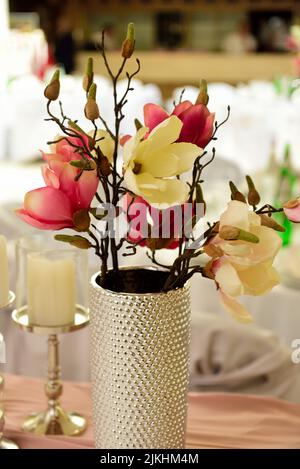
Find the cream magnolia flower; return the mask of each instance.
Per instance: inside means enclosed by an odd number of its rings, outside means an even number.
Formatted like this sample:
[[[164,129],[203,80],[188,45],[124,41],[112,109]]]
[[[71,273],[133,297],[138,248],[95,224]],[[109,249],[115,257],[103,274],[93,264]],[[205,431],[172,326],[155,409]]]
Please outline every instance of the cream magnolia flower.
[[[237,302],[235,298],[242,295],[258,296],[266,293],[279,283],[279,277],[277,272],[272,265],[273,261],[281,246],[281,239],[277,233],[271,228],[261,225],[261,217],[249,209],[246,203],[235,201],[231,201],[228,205],[227,209],[222,215],[220,219],[220,232],[223,226],[235,227],[250,233],[259,239],[257,243],[238,239],[233,241],[228,241],[217,235],[210,243],[218,248],[217,252],[222,253],[213,263],[212,270],[215,276],[215,280],[220,289],[221,300],[225,309],[231,313],[234,317],[243,322],[248,322],[252,320],[251,316],[245,308]]]
[[[189,143],[175,143],[179,136],[183,124],[177,116],[172,116],[153,129],[147,138],[143,140],[148,131],[146,127],[139,129],[135,136],[131,138],[125,143],[123,156],[124,166],[124,176],[125,182],[129,190],[135,194],[141,196],[150,204],[161,208],[184,203],[188,199],[189,188],[187,184],[175,178],[176,176],[189,171],[192,167],[196,158],[203,153],[203,150],[196,145]]]
[[[100,130],[97,130],[96,139],[102,139],[97,142],[96,146],[98,146],[103,154],[105,156],[106,156],[109,162],[112,163],[113,161],[114,146],[115,144],[113,139],[107,131],[102,129],[98,129]],[[89,136],[94,137],[94,131],[92,131],[88,133]]]

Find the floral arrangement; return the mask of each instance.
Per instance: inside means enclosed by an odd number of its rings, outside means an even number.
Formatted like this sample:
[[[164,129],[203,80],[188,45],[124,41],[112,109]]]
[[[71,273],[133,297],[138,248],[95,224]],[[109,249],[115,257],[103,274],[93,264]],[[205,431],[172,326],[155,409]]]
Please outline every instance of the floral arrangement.
[[[29,192],[25,195],[24,206],[17,211],[18,216],[31,225],[42,230],[74,229],[75,235],[57,234],[56,239],[83,249],[93,248],[101,261],[99,285],[120,291],[124,288],[119,262],[121,255],[134,255],[138,246],[145,248],[153,263],[166,272],[164,285],[150,288],[165,292],[182,286],[196,273],[211,279],[215,283],[224,307],[239,320],[246,322],[251,320],[251,316],[237,300],[240,295],[262,295],[279,282],[279,277],[272,263],[281,246],[281,239],[277,232],[285,230],[271,217],[274,213],[282,211],[293,221],[300,222],[300,200],[289,201],[284,208],[275,208],[270,205],[259,206],[260,197],[251,178],[247,176],[248,192],[246,197],[233,182],[229,182],[231,198],[225,211],[218,220],[203,227],[203,216],[205,212],[205,199],[202,188],[205,169],[216,157],[215,149],[207,150],[209,143],[217,139],[217,130],[229,118],[230,108],[225,120],[218,125],[208,107],[207,83],[202,79],[196,102],[184,101],[182,96],[170,115],[158,105],[148,103],[144,109],[144,124],[136,120],[136,132],[133,136],[121,135],[120,129],[134,78],[140,70],[140,62],[136,58],[136,70],[132,73],[126,72],[126,65],[134,53],[135,43],[134,25],[130,23],[121,52],[122,60],[119,70],[114,73],[107,59],[104,32],[100,47],[101,55],[112,83],[115,121],[112,130],[103,117],[97,103],[97,87],[93,80],[93,61],[89,58],[82,86],[86,94],[85,117],[91,123],[92,131],[85,131],[73,120],[64,115],[62,103],[58,117],[52,111],[52,103],[59,98],[60,89],[59,72],[55,72],[44,93],[47,100],[48,120],[55,122],[62,133],[50,143],[50,153],[43,153],[44,164],[42,170],[46,186]],[[156,259],[159,249],[175,249],[178,255],[172,265],[163,265]],[[126,91],[119,97],[118,81],[125,72],[127,79]],[[117,227],[122,217],[126,219],[126,232],[118,237]]]

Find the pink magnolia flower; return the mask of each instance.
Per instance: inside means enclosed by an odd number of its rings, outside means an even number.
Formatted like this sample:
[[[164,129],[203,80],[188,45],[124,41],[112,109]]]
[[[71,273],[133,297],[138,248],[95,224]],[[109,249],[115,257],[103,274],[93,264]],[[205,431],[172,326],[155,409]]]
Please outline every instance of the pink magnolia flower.
[[[194,203],[190,208],[188,203],[181,205],[171,207],[161,210],[151,206],[149,203],[140,196],[134,197],[127,193],[123,200],[123,207],[126,214],[128,225],[128,230],[127,237],[128,241],[142,247],[146,246],[150,248],[161,249],[176,249],[179,245],[179,239],[184,228],[183,224],[190,222],[191,218],[195,213]]]
[[[214,128],[214,120],[215,114],[210,112],[206,106],[202,104],[197,104],[193,105],[189,100],[176,105],[171,115],[177,116],[182,121],[183,125],[180,135],[177,142],[186,142],[195,144],[201,148],[205,148],[212,136]],[[170,116],[163,108],[155,104],[146,104],[144,107],[144,116],[145,126],[149,128],[150,131]]]
[[[65,138],[59,135],[56,137],[57,143],[52,144],[50,148],[51,152],[49,153],[43,153],[43,158],[47,161],[56,160],[64,162],[69,162],[72,160],[76,160],[80,159],[80,155],[75,151],[77,146],[85,147],[89,150],[89,139],[86,135],[78,133],[79,137],[69,137]],[[84,145],[82,142],[81,137],[83,139]],[[89,154],[86,154],[87,159]]]
[[[43,165],[42,169],[43,177],[47,186],[30,191],[26,194],[24,200],[24,205],[22,209],[17,210],[17,215],[25,222],[37,228],[45,230],[57,230],[74,227],[73,217],[76,212],[83,209],[88,209],[95,194],[99,183],[96,170],[88,171],[84,171],[77,181],[76,177],[79,174],[80,170],[70,165],[70,161],[82,158],[67,141],[64,139],[51,147],[52,153],[44,154],[43,157],[47,164]],[[77,140],[76,144],[81,144],[80,139],[73,139],[73,143]],[[84,137],[87,146],[88,148],[88,139]]]
[[[289,202],[284,205],[284,212],[288,219],[293,222],[298,223],[300,223],[300,198]]]

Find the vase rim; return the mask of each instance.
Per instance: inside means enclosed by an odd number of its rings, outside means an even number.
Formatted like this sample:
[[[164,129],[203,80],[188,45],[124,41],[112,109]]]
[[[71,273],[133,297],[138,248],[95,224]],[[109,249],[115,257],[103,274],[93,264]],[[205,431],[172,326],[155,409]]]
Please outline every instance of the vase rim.
[[[189,281],[182,287],[178,287],[174,289],[167,292],[160,291],[160,292],[137,293],[129,292],[119,292],[102,287],[97,283],[97,279],[100,274],[100,270],[91,276],[90,284],[93,286],[92,287],[97,289],[102,290],[107,293],[112,295],[128,297],[128,296],[141,297],[151,297],[170,293],[168,292],[173,292],[177,290],[182,291],[186,289],[189,284]],[[160,268],[155,266],[143,265],[137,266],[124,266],[119,268],[120,271],[129,270],[148,270],[162,272],[167,272],[169,269]],[[110,272],[113,269],[109,269]]]

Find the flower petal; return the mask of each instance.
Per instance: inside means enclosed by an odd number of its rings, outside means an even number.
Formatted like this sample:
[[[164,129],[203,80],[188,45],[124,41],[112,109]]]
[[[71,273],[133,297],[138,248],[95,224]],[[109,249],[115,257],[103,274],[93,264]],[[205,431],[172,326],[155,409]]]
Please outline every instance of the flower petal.
[[[183,173],[190,170],[193,166],[195,160],[203,151],[198,146],[187,143],[173,143],[162,150],[147,154],[144,158],[142,163],[143,171],[151,174],[155,177],[172,177]]]
[[[248,295],[257,296],[265,294],[269,291],[275,286],[279,284],[280,278],[278,272],[269,264],[265,263],[248,267],[248,268],[243,270],[238,273],[241,280],[244,286],[245,291],[244,294]]]
[[[194,105],[189,101],[187,100],[185,101],[184,101],[175,106],[174,111],[173,109],[172,115],[174,115],[180,117],[181,114],[188,109]]]
[[[55,172],[50,169],[48,165],[44,164],[46,165],[42,165],[42,173],[44,181],[47,186],[56,188],[57,190],[59,187],[59,179]]]
[[[165,147],[177,141],[183,124],[179,118],[175,116],[171,116],[153,129],[150,133],[148,139],[144,143],[145,147],[147,147],[148,151],[152,153],[155,151]]]
[[[66,195],[59,190],[52,187],[44,187],[29,192],[25,195],[24,204],[24,208],[19,210],[16,212],[18,216],[31,225],[41,229],[47,229],[51,230],[60,229],[68,227],[73,227],[72,215],[72,211],[70,202]]]
[[[220,226],[226,225],[230,225],[248,231],[249,229],[249,209],[246,203],[235,200],[229,202],[227,208],[220,218]]]
[[[124,180],[127,187],[129,191],[136,195],[140,195],[140,192],[137,183],[136,176],[130,168],[129,168],[125,171],[124,176]]]
[[[198,144],[198,142],[201,138],[206,126],[206,121],[209,115],[209,112],[206,106],[199,104],[190,107],[180,114],[180,120],[184,123],[179,137],[179,142],[188,142]]]
[[[59,161],[63,162],[70,161],[63,155],[61,155],[57,153],[44,153],[43,151],[42,156],[42,157],[45,161],[49,162],[55,160],[55,161]]]
[[[216,272],[215,279],[218,284],[223,292],[232,297],[240,296],[244,293],[244,289],[241,281],[234,267],[229,263],[223,263],[220,268]]]
[[[26,210],[22,209],[19,209],[15,211],[15,212],[18,217],[28,224],[36,228],[43,230],[60,230],[65,228],[69,228],[73,226],[74,225],[69,223],[71,222],[66,222],[44,221],[40,221],[37,219],[30,216]]]
[[[75,210],[78,205],[77,194],[77,188],[78,182],[74,181],[79,172],[79,170],[68,163],[62,163],[57,161],[53,161],[48,163],[52,171],[58,176],[59,182],[59,190],[66,194],[69,199],[74,210]]]
[[[158,125],[169,117],[168,113],[160,106],[155,104],[149,103],[144,106],[144,118],[145,126],[149,128],[150,131]]]
[[[259,238],[259,242],[252,245],[252,253],[244,258],[240,258],[239,262],[247,264],[256,264],[268,261],[272,261],[279,251],[282,245],[282,240],[278,233],[274,230],[268,227],[264,226],[251,226],[251,232]]]
[[[99,182],[96,171],[86,171],[82,174],[77,183],[78,185],[78,208],[89,208],[97,190]]]
[[[148,203],[159,208],[166,208],[175,205],[183,204],[188,199],[189,187],[184,182],[176,179],[163,179],[155,178],[149,173],[134,174],[131,170],[127,170],[124,175],[125,182],[129,190],[133,192],[134,194],[142,196]]]
[[[61,161],[68,162],[75,158],[76,155],[76,159],[80,159],[80,155],[78,153],[74,153],[75,149],[75,148],[70,145],[67,141],[66,139],[62,139],[62,140],[55,144],[55,150]]]
[[[72,210],[70,202],[67,196],[59,190],[51,187],[43,187],[29,192],[25,195],[24,202],[24,208],[30,216],[37,218],[41,221],[68,221],[72,220]]]
[[[97,175],[96,170],[90,171],[84,171],[77,181],[75,178],[79,174],[79,170],[68,163],[63,163],[63,167],[58,166],[58,162],[52,162],[51,166],[54,170],[61,171],[59,177],[59,189],[67,195],[70,201],[74,211],[85,208],[89,208],[91,202],[97,189],[99,181]]]
[[[145,199],[153,206],[157,208],[164,209],[176,205],[180,205],[186,202],[188,198],[189,191],[189,187],[182,181],[175,179],[165,179],[163,180],[158,180],[160,185],[159,190],[155,191],[151,191],[145,192]]]
[[[106,156],[110,163],[112,163],[115,144],[113,139],[109,133],[106,130],[102,129],[98,129],[96,135],[96,139],[101,139],[96,144],[100,149],[104,156]],[[89,136],[94,137],[94,131],[90,131],[92,132],[89,132]],[[131,137],[129,136],[128,136],[127,140]]]
[[[252,251],[252,247],[250,243],[235,241],[236,242],[220,243],[215,243],[218,244],[222,244],[222,248],[223,252],[229,256],[233,256],[237,257],[250,255]]]
[[[148,127],[143,127],[138,130],[136,134],[125,142],[123,149],[123,159],[125,167],[127,166],[132,159],[134,159],[136,150],[141,144],[141,141],[144,137],[148,131]]]
[[[220,301],[226,311],[230,313],[233,317],[236,320],[243,323],[249,323],[253,322],[253,318],[243,305],[242,305],[235,300],[236,299],[231,298],[223,292],[221,290],[220,295]]]
[[[124,146],[127,141],[131,138],[132,138],[132,136],[128,134],[125,135],[121,136],[123,137],[120,137],[119,141],[121,146]]]
[[[210,113],[206,119],[205,125],[202,132],[197,141],[196,144],[202,148],[205,148],[206,146],[209,142],[212,136],[214,131],[214,127],[215,113]]]
[[[293,222],[298,223],[300,223],[300,201],[299,203],[296,207],[292,208],[284,208],[284,212],[288,219]]]

